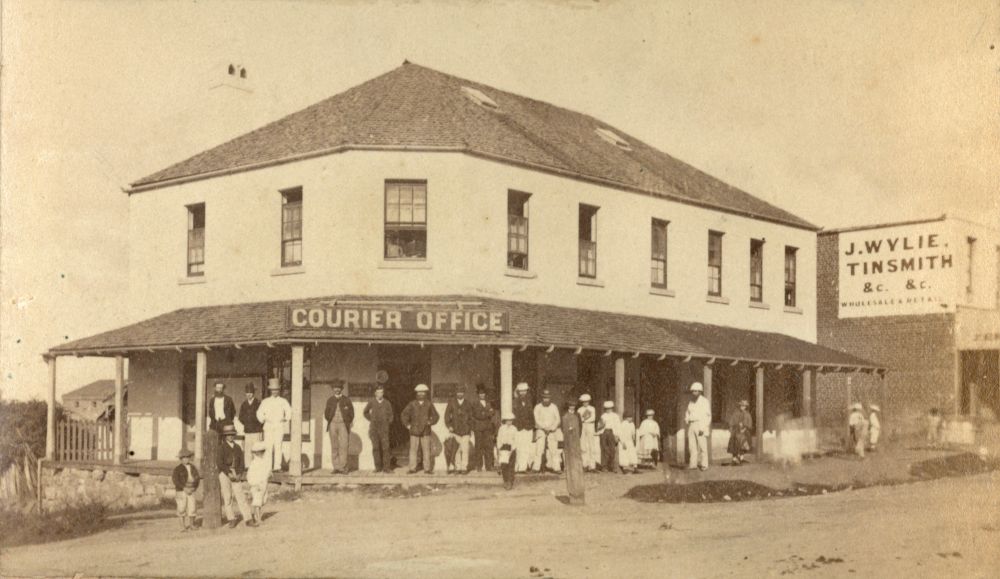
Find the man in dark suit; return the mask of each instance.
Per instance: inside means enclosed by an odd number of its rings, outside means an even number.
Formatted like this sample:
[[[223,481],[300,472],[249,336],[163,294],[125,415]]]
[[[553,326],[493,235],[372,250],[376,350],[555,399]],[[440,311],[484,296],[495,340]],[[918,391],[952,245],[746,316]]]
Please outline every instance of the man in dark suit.
[[[457,474],[464,474],[468,472],[470,437],[472,430],[472,404],[465,399],[465,390],[464,384],[456,393],[455,397],[447,405],[445,415],[445,424],[449,431],[456,441],[458,446],[455,455],[455,467],[453,472]]]
[[[328,428],[331,445],[333,469],[333,474],[348,474],[347,465],[350,433],[354,415],[353,405],[349,398],[343,394],[344,383],[341,379],[330,385],[334,395],[327,400],[325,412],[325,417],[328,422]]]
[[[434,459],[431,453],[431,428],[440,418],[431,401],[427,399],[429,388],[424,384],[420,384],[415,387],[416,400],[410,401],[401,414],[401,421],[409,432],[409,474],[417,472],[417,453],[419,448],[422,455],[424,469],[427,474],[433,474]]]
[[[392,472],[389,436],[390,426],[394,419],[394,413],[391,402],[384,398],[384,386],[378,385],[375,391],[375,399],[369,402],[364,409],[363,415],[370,423],[369,435],[372,443],[375,472]]]
[[[231,397],[225,395],[225,384],[221,382],[217,382],[214,386],[215,394],[209,405],[208,415],[210,420],[210,427],[221,434],[225,425],[233,425],[236,414],[236,410],[234,402]]]
[[[239,411],[238,418],[243,427],[244,439],[243,449],[244,451],[244,465],[249,465],[251,458],[252,448],[255,443],[263,440],[263,425],[257,417],[257,411],[261,403],[260,399],[255,396],[255,386],[251,383],[247,383],[245,387],[245,399],[242,403]]]
[[[499,426],[498,414],[487,399],[485,387],[481,384],[477,386],[478,401],[473,404],[472,425],[475,440],[473,454],[472,467],[479,471],[483,470],[490,471],[494,470],[494,454],[495,434]]]

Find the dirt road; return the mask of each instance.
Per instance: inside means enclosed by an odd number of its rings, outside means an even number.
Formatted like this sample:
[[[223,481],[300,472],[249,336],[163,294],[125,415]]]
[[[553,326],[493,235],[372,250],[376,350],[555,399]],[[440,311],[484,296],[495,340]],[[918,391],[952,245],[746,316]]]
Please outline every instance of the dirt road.
[[[5,575],[247,576],[420,577],[710,577],[807,575],[811,577],[995,577],[1000,565],[1000,473],[802,497],[737,503],[691,504],[642,504],[621,497],[634,484],[655,482],[658,473],[629,477],[610,475],[587,476],[588,505],[571,508],[556,498],[565,491],[560,481],[523,485],[511,492],[470,488],[439,491],[418,498],[376,499],[356,493],[307,493],[297,501],[276,504],[264,526],[179,534],[176,519],[165,516],[133,521],[121,529],[67,542],[15,548],[0,553],[0,572]]]

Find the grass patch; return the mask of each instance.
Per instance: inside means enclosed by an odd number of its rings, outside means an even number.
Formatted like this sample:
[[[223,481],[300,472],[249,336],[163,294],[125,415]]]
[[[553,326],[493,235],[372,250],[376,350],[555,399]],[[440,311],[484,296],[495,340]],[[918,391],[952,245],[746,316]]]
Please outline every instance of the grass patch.
[[[111,512],[105,506],[95,503],[87,503],[40,514],[34,511],[26,512],[16,509],[0,510],[0,547],[8,547],[64,540],[91,534],[121,526],[124,522],[109,519]]]

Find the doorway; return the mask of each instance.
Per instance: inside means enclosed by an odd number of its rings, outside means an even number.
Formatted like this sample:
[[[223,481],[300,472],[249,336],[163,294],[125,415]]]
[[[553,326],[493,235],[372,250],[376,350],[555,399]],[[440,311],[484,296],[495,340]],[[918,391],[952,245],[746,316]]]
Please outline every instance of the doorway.
[[[395,418],[390,428],[390,446],[397,465],[406,465],[409,445],[409,433],[401,422],[400,415],[408,403],[415,398],[414,389],[417,384],[431,385],[431,350],[427,348],[404,346],[379,346],[378,354],[379,360],[379,369],[386,372],[385,397],[391,403],[395,413]]]

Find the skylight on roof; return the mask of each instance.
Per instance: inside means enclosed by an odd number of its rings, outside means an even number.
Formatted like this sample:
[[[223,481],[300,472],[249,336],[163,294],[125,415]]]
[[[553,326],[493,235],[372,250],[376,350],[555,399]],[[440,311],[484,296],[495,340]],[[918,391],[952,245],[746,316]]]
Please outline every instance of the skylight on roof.
[[[624,150],[630,151],[632,149],[629,143],[611,130],[603,128],[595,128],[595,133],[605,141],[618,147]]]
[[[498,104],[491,98],[479,90],[469,87],[463,86],[461,89],[465,96],[477,104],[493,110],[499,109]]]

